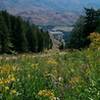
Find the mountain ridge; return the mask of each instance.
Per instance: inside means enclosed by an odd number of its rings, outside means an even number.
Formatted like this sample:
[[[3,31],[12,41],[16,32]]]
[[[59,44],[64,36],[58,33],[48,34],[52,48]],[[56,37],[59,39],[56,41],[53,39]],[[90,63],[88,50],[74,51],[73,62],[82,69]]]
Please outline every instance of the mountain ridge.
[[[59,24],[64,25],[73,25],[77,19],[80,14],[81,11],[82,13],[83,7],[84,7],[90,4],[90,6],[93,6],[94,4],[94,7],[100,4],[98,4],[99,1],[97,0],[93,1],[95,0],[83,0],[86,2],[84,3],[83,1],[79,0],[69,0],[71,1],[65,0],[0,0],[0,8],[4,10],[6,9],[6,10],[12,14],[19,16],[21,16],[25,19],[29,20],[29,21],[38,25],[61,25]],[[95,2],[96,1],[97,1],[96,5]],[[93,2],[90,2],[91,1]]]

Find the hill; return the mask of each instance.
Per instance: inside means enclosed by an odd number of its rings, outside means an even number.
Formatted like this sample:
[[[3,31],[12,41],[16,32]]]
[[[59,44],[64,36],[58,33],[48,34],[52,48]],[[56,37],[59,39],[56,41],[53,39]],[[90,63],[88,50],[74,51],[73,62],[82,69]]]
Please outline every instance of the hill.
[[[30,23],[25,21],[20,17],[18,17],[11,15],[5,11],[0,11],[0,53],[8,53],[19,52],[17,53],[26,52],[39,52],[45,50],[43,49],[48,49],[52,48],[52,42],[50,37],[48,33],[49,32],[44,32],[43,30],[38,28],[36,25],[30,24]]]
[[[81,100],[89,100],[89,98],[95,100],[99,100],[100,98],[100,93],[99,95],[100,89],[100,72],[99,68],[100,62],[100,51],[98,50],[91,50],[87,49],[89,50],[76,51],[72,52],[63,52],[61,53],[52,51],[54,52],[48,54],[44,54],[40,55],[41,54],[36,55],[32,54],[26,54],[14,56],[0,56],[0,85],[1,89],[0,90],[1,94],[0,98],[3,100],[7,99],[12,100],[16,99],[17,100],[27,99],[36,100]]]
[[[96,1],[92,0],[93,1],[89,0],[85,0],[84,2],[81,0],[69,0],[71,1],[67,0],[37,0],[39,1],[35,0],[0,0],[0,7],[1,9],[5,9],[9,11],[10,13],[15,15],[19,15],[23,16],[23,18],[27,19],[36,24],[49,25],[67,25],[71,24],[72,25],[77,19],[80,14],[81,10],[82,12],[83,7],[88,6],[92,7],[90,6],[97,7],[98,9],[99,5],[99,1],[97,0]]]

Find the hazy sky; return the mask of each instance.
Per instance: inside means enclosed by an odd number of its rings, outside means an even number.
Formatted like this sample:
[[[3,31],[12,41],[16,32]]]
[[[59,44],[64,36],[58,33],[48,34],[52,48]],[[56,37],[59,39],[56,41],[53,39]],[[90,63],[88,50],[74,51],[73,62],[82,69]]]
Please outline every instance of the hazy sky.
[[[19,8],[24,9],[22,8],[26,9],[31,8],[35,6],[38,7],[36,6],[41,7],[46,9],[61,10],[67,10],[76,11],[80,11],[85,7],[89,7],[100,8],[100,0],[0,0],[0,4],[2,4],[0,6],[3,6],[4,3],[4,6],[8,8],[9,7],[15,8]],[[3,5],[2,3],[3,1]]]

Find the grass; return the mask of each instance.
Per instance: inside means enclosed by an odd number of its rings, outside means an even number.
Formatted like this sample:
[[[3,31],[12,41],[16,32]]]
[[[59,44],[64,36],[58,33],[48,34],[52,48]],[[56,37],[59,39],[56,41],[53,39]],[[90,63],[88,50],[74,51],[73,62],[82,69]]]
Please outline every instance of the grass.
[[[70,52],[60,53],[54,53],[41,55],[27,55],[29,54],[14,56],[8,56],[0,57],[0,100],[100,100],[100,51],[98,50],[92,51],[94,50],[85,50],[81,51]]]

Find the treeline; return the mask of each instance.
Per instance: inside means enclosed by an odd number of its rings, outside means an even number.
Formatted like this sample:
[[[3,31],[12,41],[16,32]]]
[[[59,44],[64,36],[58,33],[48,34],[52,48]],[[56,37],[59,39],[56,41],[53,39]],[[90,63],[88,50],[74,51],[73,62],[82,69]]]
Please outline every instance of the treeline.
[[[22,19],[21,17],[16,17],[7,13],[6,11],[0,11],[0,53],[12,53],[16,52],[20,53],[25,52],[40,52],[44,50],[45,49],[50,49],[52,46],[52,42],[48,33],[49,32],[43,32],[43,30],[38,28],[38,27],[23,20]]]
[[[80,16],[80,17],[74,26],[74,30],[73,28],[72,32],[70,36],[70,39],[68,40],[66,44],[66,48],[78,49],[85,48],[86,48],[90,45],[91,41],[88,37],[89,37],[90,33],[95,32],[99,32],[100,34],[100,9],[96,10],[92,8],[88,9],[89,8],[85,8],[85,14],[84,16]]]

